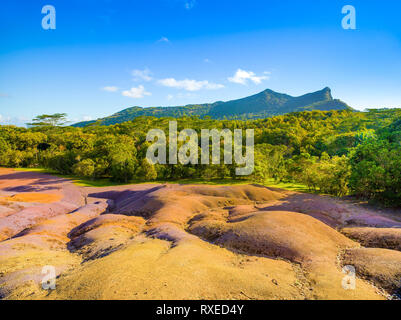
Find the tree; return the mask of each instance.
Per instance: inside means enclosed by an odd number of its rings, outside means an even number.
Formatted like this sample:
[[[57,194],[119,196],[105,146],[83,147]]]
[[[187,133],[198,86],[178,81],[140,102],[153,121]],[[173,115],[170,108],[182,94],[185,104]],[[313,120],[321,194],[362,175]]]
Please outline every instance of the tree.
[[[10,147],[6,140],[1,137],[0,138],[0,154],[2,154],[8,151],[9,149],[10,151]]]
[[[110,166],[111,172],[112,180],[119,182],[123,182],[127,183],[135,177],[136,167],[137,162],[136,161],[135,155],[129,152],[122,147],[116,149],[111,156]]]
[[[108,161],[106,159],[98,158],[93,162],[95,162],[94,171],[94,177],[96,178],[100,178],[106,175],[110,166]]]
[[[316,184],[319,189],[322,193],[330,194],[336,196],[343,196],[348,194],[349,190],[348,185],[351,171],[350,173],[349,159],[345,156],[340,157],[336,156],[332,158],[329,157],[327,153],[323,153],[320,161],[315,164],[312,168],[316,169],[315,174],[317,178],[316,180]]]
[[[68,175],[74,173],[72,172],[74,165],[78,162],[77,159],[77,155],[75,152],[71,151],[66,151],[62,152],[52,153],[49,158],[46,162],[49,168],[55,170],[60,173],[63,174]]]
[[[350,161],[352,170],[350,181],[351,188],[356,195],[369,199],[374,199],[391,204],[401,205],[401,148],[399,144],[392,144],[384,140],[367,141],[359,146],[352,152]]]
[[[153,164],[150,164],[146,158],[144,158],[141,162],[137,172],[138,179],[139,178],[143,180],[148,181],[156,180],[157,178],[157,172]]]
[[[16,150],[9,150],[5,155],[5,161],[7,162],[6,166],[13,167],[20,167],[21,163],[23,162],[24,156],[22,151]]]
[[[89,159],[85,159],[77,163],[73,166],[73,173],[78,176],[87,177],[92,177],[94,176],[95,168],[95,163],[93,160]]]
[[[245,121],[239,120],[214,120],[210,118],[201,119],[176,113],[170,116],[182,116],[177,120],[179,129],[192,128],[200,134],[201,129],[255,129],[255,172],[247,179],[263,183],[273,178],[277,181],[296,182],[308,186],[310,190],[335,195],[349,194],[348,185],[352,194],[393,204],[401,203],[401,109],[384,109],[358,113],[348,111],[312,112],[302,112],[269,118]],[[132,121],[108,126],[88,126],[81,128],[64,126],[59,128],[65,121],[66,114],[40,115],[32,122],[33,128],[28,129],[11,126],[0,126],[0,166],[19,167],[32,167],[39,166],[53,169],[61,174],[76,174],[98,178],[111,178],[116,181],[127,182],[135,178],[150,180],[157,178],[165,180],[175,180],[183,178],[200,178],[206,180],[227,178],[240,179],[236,175],[237,164],[222,165],[167,165],[157,164],[152,167],[145,160],[149,144],[146,140],[146,133],[153,128],[159,128],[167,132],[171,118],[139,117]]]
[[[67,121],[67,114],[65,113],[55,113],[57,114],[47,115],[48,114],[39,115],[32,120],[32,123],[27,123],[28,126],[37,127],[41,127],[50,126],[54,127],[55,126],[63,126]]]
[[[285,175],[284,156],[286,148],[282,146],[274,146],[267,144],[261,144],[256,146],[255,151],[255,168],[253,176],[256,181],[261,183],[265,183],[272,178],[276,181],[280,181]]]

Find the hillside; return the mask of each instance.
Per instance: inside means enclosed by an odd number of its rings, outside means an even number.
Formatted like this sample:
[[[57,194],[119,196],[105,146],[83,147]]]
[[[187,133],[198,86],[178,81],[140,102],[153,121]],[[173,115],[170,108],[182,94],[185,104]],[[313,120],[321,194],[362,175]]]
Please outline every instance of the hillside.
[[[138,107],[134,107],[126,109],[107,117],[93,121],[81,122],[73,125],[77,127],[83,127],[90,124],[111,125],[124,122],[129,121],[141,116],[153,116],[158,118],[165,117],[199,116],[200,117],[209,116],[214,119],[250,119],[265,118],[292,112],[319,110],[323,111],[351,109],[347,104],[337,99],[333,99],[331,93],[331,89],[326,87],[322,90],[313,93],[309,93],[298,97],[294,97],[286,94],[278,93],[268,89],[255,95],[236,100],[224,102],[220,101],[212,104],[205,104],[169,107],[152,107],[146,108]]]

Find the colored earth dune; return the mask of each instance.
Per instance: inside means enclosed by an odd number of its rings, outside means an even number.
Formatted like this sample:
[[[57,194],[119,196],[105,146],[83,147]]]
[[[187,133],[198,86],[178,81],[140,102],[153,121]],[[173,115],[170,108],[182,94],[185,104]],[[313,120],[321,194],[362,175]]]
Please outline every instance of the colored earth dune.
[[[229,186],[181,185],[137,185],[97,188],[75,186],[71,181],[44,174],[0,169],[0,298],[5,299],[387,299],[396,296],[401,286],[401,217],[393,212],[381,211],[347,201],[324,196],[299,193],[253,185]],[[54,266],[57,274],[56,290],[42,290],[43,266]],[[343,268],[348,264],[356,269],[355,289],[343,288]]]

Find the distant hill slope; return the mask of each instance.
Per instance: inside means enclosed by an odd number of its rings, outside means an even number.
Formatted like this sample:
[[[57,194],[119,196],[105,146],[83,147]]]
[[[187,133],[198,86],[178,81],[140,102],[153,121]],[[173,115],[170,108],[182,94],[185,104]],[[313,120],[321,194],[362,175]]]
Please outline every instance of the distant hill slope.
[[[168,117],[197,116],[201,117],[208,116],[214,119],[246,119],[265,118],[292,112],[318,110],[326,111],[331,110],[335,110],[352,109],[345,103],[332,97],[330,88],[326,88],[316,92],[303,95],[298,97],[294,97],[286,94],[278,93],[268,89],[257,94],[241,99],[224,102],[221,101],[210,104],[205,104],[170,107],[152,107],[146,108],[138,107],[134,107],[126,109],[107,117],[93,121],[81,122],[73,125],[77,127],[81,127],[92,124],[110,125],[129,121],[141,116]]]

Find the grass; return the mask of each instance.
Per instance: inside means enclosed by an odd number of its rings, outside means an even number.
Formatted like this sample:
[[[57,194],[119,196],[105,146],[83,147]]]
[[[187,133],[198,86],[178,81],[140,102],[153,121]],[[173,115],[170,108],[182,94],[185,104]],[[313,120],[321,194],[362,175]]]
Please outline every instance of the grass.
[[[189,184],[217,185],[240,185],[255,184],[255,181],[243,179],[216,179],[207,181],[200,179],[183,179],[179,180],[166,182],[168,183]],[[291,191],[311,193],[305,185],[287,182],[277,182],[273,179],[270,179],[263,184],[267,187],[283,189]]]
[[[182,179],[166,181],[164,180],[150,181],[146,182],[138,180],[133,180],[127,183],[116,182],[106,178],[93,180],[71,175],[62,175],[53,170],[41,168],[17,168],[16,171],[29,172],[37,172],[49,174],[63,178],[69,179],[76,185],[82,187],[105,187],[138,184],[183,184],[212,185],[241,185],[254,184],[254,181],[245,179],[220,179],[206,180],[198,178],[199,179]],[[267,187],[276,188],[292,191],[310,193],[309,189],[305,186],[301,184],[282,182],[277,182],[273,179],[270,179],[263,184]]]
[[[267,187],[278,188],[292,191],[308,193],[312,193],[311,192],[307,186],[300,184],[288,182],[277,182],[273,179],[269,179],[264,185]]]
[[[49,174],[62,178],[70,179],[75,185],[83,187],[102,187],[115,186],[132,184],[134,182],[126,183],[121,183],[112,181],[109,179],[95,179],[97,180],[88,179],[71,175],[62,175],[53,170],[41,168],[17,168],[13,170],[25,172],[37,172],[42,173]]]

